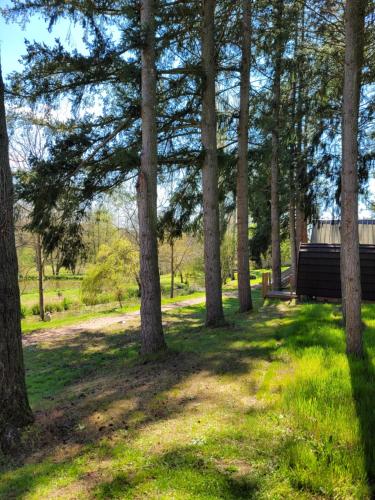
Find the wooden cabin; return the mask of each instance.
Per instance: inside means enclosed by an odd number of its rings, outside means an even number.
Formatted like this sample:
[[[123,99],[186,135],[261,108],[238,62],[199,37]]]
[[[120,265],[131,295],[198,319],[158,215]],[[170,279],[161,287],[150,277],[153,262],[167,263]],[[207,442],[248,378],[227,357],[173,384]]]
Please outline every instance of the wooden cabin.
[[[313,228],[310,243],[300,245],[298,258],[296,292],[297,296],[304,296],[318,298],[341,299],[340,254],[340,221],[318,221]],[[362,292],[362,300],[375,301],[375,221],[371,220],[365,221],[359,221],[361,278]]]

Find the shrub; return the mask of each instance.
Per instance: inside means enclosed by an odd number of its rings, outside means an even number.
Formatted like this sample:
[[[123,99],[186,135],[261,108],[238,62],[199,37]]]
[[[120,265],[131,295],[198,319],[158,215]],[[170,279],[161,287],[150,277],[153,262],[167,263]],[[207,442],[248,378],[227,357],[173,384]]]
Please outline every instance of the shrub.
[[[45,303],[45,312],[50,312],[51,314],[54,310],[54,308],[53,304],[51,304],[47,303],[46,305]]]
[[[117,299],[121,308],[127,292],[127,285],[126,281],[133,276],[137,269],[138,258],[137,253],[130,242],[124,239],[119,239],[112,246],[102,245],[97,255],[96,263],[88,267],[81,289],[83,302],[87,305],[91,305],[103,303],[102,296],[106,294],[111,294],[111,297]]]
[[[130,298],[135,298],[139,297],[138,288],[139,287],[129,287],[127,291],[127,297]]]
[[[54,312],[62,312],[63,310],[63,305],[59,303],[46,303],[45,306],[45,312],[53,313]]]
[[[26,317],[27,313],[28,312],[26,307],[25,306],[21,306],[20,310],[21,318],[24,319]]]
[[[175,285],[176,289],[185,290],[183,289],[188,289],[188,285],[184,283],[178,282]]]
[[[39,304],[34,304],[31,309],[32,314],[35,315],[40,315],[40,309]]]
[[[72,304],[71,301],[70,301],[65,297],[64,296],[62,303],[62,307],[64,311],[66,311],[70,309]]]

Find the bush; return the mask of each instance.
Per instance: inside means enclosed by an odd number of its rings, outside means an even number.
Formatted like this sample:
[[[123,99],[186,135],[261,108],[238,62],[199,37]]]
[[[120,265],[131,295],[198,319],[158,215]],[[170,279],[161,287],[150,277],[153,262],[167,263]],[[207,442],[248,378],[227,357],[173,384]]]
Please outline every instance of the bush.
[[[25,306],[21,306],[20,310],[21,318],[24,319],[26,317],[27,313],[28,312],[26,307]]]
[[[70,301],[65,297],[64,296],[62,303],[62,307],[64,311],[66,311],[70,309],[72,304],[71,301]]]
[[[89,266],[83,281],[81,290],[83,303],[90,305],[105,303],[101,299],[102,295],[108,294],[118,300],[120,307],[127,293],[127,281],[132,278],[137,270],[138,258],[137,253],[130,242],[125,239],[119,239],[110,247],[106,245],[101,246],[97,255],[96,263]]]
[[[39,304],[34,304],[31,309],[32,315],[34,315],[39,316],[40,314],[40,309]]]
[[[97,295],[91,294],[87,294],[83,292],[82,293],[82,302],[87,306],[94,306],[100,304],[106,304],[114,301],[115,299],[114,295],[110,294],[102,293]]]
[[[54,312],[62,312],[63,310],[63,305],[59,303],[46,303],[45,306],[45,312],[53,313]]]
[[[175,285],[176,289],[184,290],[185,289],[187,290],[188,289],[188,285],[184,283],[178,282]]]
[[[139,294],[138,287],[129,287],[127,291],[127,297],[130,298],[135,298],[139,297]]]

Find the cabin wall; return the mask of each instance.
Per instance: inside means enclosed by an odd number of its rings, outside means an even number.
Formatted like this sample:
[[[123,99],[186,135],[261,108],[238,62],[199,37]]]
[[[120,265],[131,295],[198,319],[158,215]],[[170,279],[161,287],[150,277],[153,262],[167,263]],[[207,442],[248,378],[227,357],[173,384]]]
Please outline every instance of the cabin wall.
[[[340,245],[316,244],[305,244],[300,247],[298,262],[297,287],[296,292],[299,296],[303,295],[312,297],[335,298],[341,298],[340,257]],[[361,274],[362,296],[363,300],[375,301],[375,245],[360,245],[360,258]]]

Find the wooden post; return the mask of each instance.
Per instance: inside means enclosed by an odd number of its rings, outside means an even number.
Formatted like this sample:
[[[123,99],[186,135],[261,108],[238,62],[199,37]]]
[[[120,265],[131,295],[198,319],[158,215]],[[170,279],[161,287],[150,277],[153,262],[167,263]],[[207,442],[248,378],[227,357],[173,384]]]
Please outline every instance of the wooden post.
[[[270,282],[270,273],[263,273],[262,276],[262,297],[265,299],[268,293]]]

